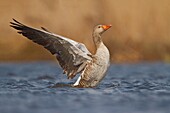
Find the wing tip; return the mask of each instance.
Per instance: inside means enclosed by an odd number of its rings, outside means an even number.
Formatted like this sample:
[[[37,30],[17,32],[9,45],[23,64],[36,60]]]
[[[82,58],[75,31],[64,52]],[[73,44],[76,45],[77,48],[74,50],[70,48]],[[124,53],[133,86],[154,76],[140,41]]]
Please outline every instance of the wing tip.
[[[16,23],[21,24],[19,25],[24,25],[22,24],[18,21],[16,19],[12,18],[12,20]],[[13,22],[12,21],[12,23],[13,23]]]
[[[20,22],[13,18],[11,19],[14,20],[10,22],[10,27],[14,27],[12,28],[17,27],[23,27],[24,25],[20,23]]]
[[[20,23],[20,22],[13,18],[11,19],[14,21],[11,21],[9,26],[19,31],[17,32],[20,34],[21,34],[24,33],[22,32],[25,27],[26,26]]]

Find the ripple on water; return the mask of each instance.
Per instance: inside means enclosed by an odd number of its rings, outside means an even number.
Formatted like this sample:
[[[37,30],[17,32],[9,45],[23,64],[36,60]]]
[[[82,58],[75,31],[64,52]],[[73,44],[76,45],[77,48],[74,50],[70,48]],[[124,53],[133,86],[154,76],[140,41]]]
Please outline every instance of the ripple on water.
[[[62,113],[67,112],[81,113],[94,112],[101,113],[105,112],[128,113],[169,113],[170,109],[170,64],[158,63],[152,63],[130,64],[119,64],[111,65],[108,71],[107,75],[98,87],[94,88],[76,88],[68,87],[67,85],[63,87],[61,84],[65,83],[66,84],[74,82],[75,80],[70,81],[62,74],[62,70],[55,64],[50,62],[36,62],[34,63],[8,63],[0,64],[0,109],[2,113],[29,113],[33,112],[40,113],[54,113],[58,112]],[[50,86],[55,86],[53,88]]]

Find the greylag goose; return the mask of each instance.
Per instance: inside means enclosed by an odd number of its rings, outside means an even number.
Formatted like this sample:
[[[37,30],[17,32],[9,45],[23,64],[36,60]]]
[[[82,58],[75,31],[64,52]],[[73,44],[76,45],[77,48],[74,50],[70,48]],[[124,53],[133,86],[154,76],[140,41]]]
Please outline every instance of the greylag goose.
[[[74,78],[77,74],[81,74],[80,75],[75,83],[70,86],[77,87],[94,87],[98,85],[100,81],[104,78],[109,65],[110,57],[109,51],[102,41],[101,35],[112,26],[110,25],[98,25],[94,27],[93,34],[92,34],[95,47],[96,47],[96,52],[94,55],[90,53],[84,44],[75,41],[59,35],[54,34],[50,32],[44,28],[42,28],[42,30],[29,27],[21,23],[14,19],[13,18],[13,22],[10,22],[10,26],[18,30],[18,33],[21,34],[36,43],[43,46],[48,50],[50,51],[52,55],[55,55],[60,65],[63,69],[63,73],[67,75],[68,79]]]

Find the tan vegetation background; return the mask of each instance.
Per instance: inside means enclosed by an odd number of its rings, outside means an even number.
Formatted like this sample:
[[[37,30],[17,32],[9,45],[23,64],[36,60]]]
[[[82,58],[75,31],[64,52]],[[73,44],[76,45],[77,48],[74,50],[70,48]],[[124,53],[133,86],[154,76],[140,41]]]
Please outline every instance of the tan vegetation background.
[[[55,33],[68,37],[77,41],[85,43],[89,50],[94,53],[94,48],[91,36],[91,33],[94,26],[98,24],[111,24],[114,26],[106,32],[103,36],[103,40],[109,49],[111,53],[111,57],[112,61],[117,62],[133,62],[145,60],[153,61],[157,60],[166,61],[170,61],[170,0],[26,0],[13,0],[15,1],[7,0],[1,0],[0,5],[0,61],[18,61],[41,60],[54,60],[55,58],[48,52],[43,48],[33,43],[24,37],[17,34],[15,30],[9,27],[9,22],[14,18],[24,23],[33,27],[39,28],[43,26]]]

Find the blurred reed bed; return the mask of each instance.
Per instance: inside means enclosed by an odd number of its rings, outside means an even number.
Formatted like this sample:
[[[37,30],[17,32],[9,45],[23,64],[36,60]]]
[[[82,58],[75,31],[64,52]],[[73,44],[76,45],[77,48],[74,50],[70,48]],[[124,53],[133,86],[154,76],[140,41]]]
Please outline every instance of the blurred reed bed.
[[[103,35],[103,40],[109,49],[111,53],[111,60],[114,62],[127,62],[150,61],[155,61],[159,60],[169,62],[170,58],[170,0],[80,0],[70,0],[72,1],[64,0],[45,0],[27,1],[17,0],[14,2],[7,0],[5,1],[0,1],[0,12],[1,16],[0,23],[1,26],[0,31],[0,61],[14,61],[37,60],[50,60],[55,58],[51,56],[49,52],[37,45],[17,34],[14,30],[9,27],[9,22],[14,18],[30,26],[38,28],[42,26],[57,34],[59,34],[75,40],[81,42],[85,43],[91,52],[95,52],[91,36],[91,33],[94,26],[98,24],[111,24],[114,26],[110,29]]]

